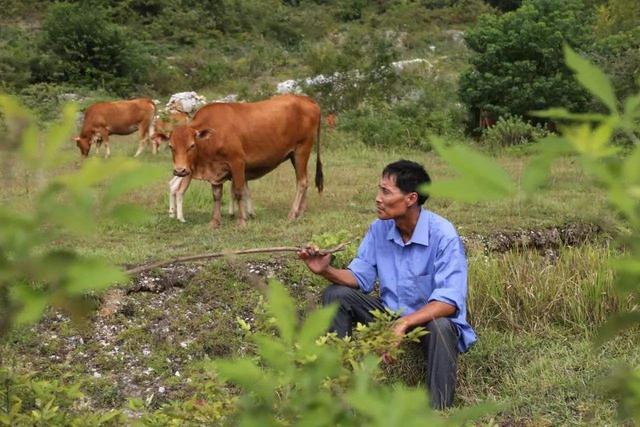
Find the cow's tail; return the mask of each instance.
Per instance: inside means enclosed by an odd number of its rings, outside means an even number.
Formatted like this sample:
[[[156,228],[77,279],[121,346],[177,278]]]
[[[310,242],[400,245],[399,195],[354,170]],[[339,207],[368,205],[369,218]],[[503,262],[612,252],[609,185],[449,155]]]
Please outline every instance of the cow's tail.
[[[324,179],[320,154],[320,141],[321,125],[322,121],[320,115],[318,122],[316,144],[316,154],[317,152],[316,161],[316,165],[315,184],[317,189],[320,194],[323,190],[323,183]]]

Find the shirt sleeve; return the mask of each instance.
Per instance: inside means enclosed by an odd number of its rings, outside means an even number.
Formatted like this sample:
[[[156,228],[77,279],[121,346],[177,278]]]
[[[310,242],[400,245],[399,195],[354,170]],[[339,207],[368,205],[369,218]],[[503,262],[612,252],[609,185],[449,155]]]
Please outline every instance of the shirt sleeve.
[[[436,301],[443,302],[453,306],[459,311],[466,307],[467,285],[467,263],[463,245],[459,236],[444,242],[442,248],[438,249],[435,262],[434,289],[427,302]]]
[[[351,271],[354,275],[362,292],[369,293],[373,290],[377,275],[374,232],[373,234],[372,226],[370,227],[358,249],[357,256],[352,260],[347,269]]]

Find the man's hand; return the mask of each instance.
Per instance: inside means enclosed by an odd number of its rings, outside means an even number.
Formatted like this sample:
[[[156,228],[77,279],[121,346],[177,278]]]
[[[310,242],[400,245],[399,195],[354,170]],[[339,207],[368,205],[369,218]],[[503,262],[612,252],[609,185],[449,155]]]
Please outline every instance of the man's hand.
[[[297,253],[299,258],[303,260],[311,271],[316,274],[321,274],[327,270],[330,264],[331,258],[331,254],[320,254],[318,246],[310,245]]]
[[[409,327],[408,323],[405,319],[401,318],[394,322],[391,326],[396,339],[393,344],[397,347],[400,345],[405,334]],[[395,362],[395,360],[388,352],[382,353],[382,358],[383,362],[387,364],[391,364]]]
[[[407,330],[409,326],[408,322],[405,319],[401,318],[394,322],[392,326],[394,334],[395,334],[398,339],[397,341],[397,345],[399,345],[402,340],[403,336],[405,335]]]

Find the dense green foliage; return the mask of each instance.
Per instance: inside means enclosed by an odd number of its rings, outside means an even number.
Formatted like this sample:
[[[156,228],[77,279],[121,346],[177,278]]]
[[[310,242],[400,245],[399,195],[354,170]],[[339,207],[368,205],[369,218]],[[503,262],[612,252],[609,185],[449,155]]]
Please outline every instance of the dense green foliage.
[[[86,3],[58,3],[49,8],[43,23],[43,31],[40,49],[42,55],[34,59],[32,66],[32,80],[40,82],[62,82],[91,87],[103,87],[124,95],[134,87],[143,83],[150,67],[149,60],[139,46],[132,42],[132,38],[126,29],[110,22],[108,11],[99,4]]]
[[[507,114],[526,116],[530,111],[561,105],[575,111],[583,111],[587,104],[587,95],[580,87],[576,86],[562,59],[562,44],[566,42],[573,46],[590,46],[593,42],[592,33],[585,23],[589,21],[589,11],[581,0],[526,0],[518,10],[500,16],[486,15],[481,18],[477,26],[466,35],[467,44],[474,53],[470,60],[472,67],[460,76],[460,97],[476,116],[482,108],[496,117]]]

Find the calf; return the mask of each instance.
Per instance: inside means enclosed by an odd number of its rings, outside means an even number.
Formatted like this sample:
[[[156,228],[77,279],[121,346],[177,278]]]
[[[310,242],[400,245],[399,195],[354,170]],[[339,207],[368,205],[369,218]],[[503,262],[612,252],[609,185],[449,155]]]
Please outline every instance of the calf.
[[[158,151],[159,147],[161,143],[170,139],[171,132],[175,126],[186,125],[189,120],[189,116],[187,113],[180,111],[169,111],[166,117],[156,116],[153,128],[153,132],[151,136],[152,148],[155,155]]]

